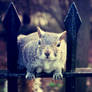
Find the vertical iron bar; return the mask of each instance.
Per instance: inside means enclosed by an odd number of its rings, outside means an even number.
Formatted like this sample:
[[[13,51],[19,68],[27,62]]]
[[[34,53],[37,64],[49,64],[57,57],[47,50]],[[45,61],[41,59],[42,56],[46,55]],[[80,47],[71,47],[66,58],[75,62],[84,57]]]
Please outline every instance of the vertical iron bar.
[[[75,3],[73,2],[66,17],[64,22],[66,30],[67,30],[67,60],[66,67],[66,71],[69,72],[75,71],[76,57],[76,51],[77,39],[77,35],[81,22],[81,20],[78,13]],[[65,83],[66,87],[66,92],[75,92],[75,77],[69,77],[71,78],[66,78],[66,85]]]
[[[16,10],[13,4],[14,3],[10,3],[10,5],[6,13],[6,15],[3,21],[3,23],[7,33],[7,57],[8,71],[12,73],[17,73],[17,60],[18,56],[17,41],[17,32],[20,26],[20,21],[17,14]],[[8,78],[8,92],[18,92],[17,83],[17,78]]]

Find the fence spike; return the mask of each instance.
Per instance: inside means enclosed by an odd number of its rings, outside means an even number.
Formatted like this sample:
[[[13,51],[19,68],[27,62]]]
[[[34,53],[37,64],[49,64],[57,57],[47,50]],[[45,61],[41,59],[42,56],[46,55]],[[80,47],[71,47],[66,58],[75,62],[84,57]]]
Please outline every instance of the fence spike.
[[[10,72],[16,72],[17,70],[17,62],[16,64],[17,60],[18,51],[17,48],[17,33],[19,29],[20,25],[21,24],[19,19],[18,16],[16,9],[13,3],[14,2],[11,2],[7,11],[5,17],[3,21],[4,26],[6,30],[7,36],[7,60],[8,68]],[[12,62],[13,61],[15,62]]]
[[[7,59],[8,71],[12,73],[16,73],[17,71],[17,60],[18,56],[17,41],[17,33],[19,29],[20,25],[20,21],[18,17],[18,15],[13,3],[11,2],[7,11],[5,17],[3,21],[4,26],[6,30],[7,38]],[[17,78],[8,78],[8,92],[18,92]],[[12,86],[12,90],[11,88]]]
[[[67,15],[65,18],[64,22],[66,30],[67,30],[67,64],[68,62],[67,67],[70,67],[66,70],[71,70],[72,67],[72,69],[75,68],[75,62],[76,56],[76,52],[77,38],[77,34],[79,29],[82,22],[81,23],[81,18],[80,17],[76,6],[74,2],[71,4],[71,5]]]
[[[19,20],[17,12],[15,6],[14,8],[14,4],[11,2],[7,11],[5,17],[3,21],[4,26],[6,30],[7,36],[7,56],[8,62],[7,60],[8,66],[8,68],[10,72],[16,72],[17,65],[16,61],[17,63],[17,57],[18,53],[17,46],[17,33],[19,29],[20,25],[20,20]]]
[[[66,71],[75,71],[75,68],[76,64],[75,66],[76,62],[76,52],[77,38],[77,34],[81,24],[81,19],[79,15],[78,11],[74,2],[71,4],[71,5],[67,15],[64,21],[65,27],[67,31],[67,60],[66,67]],[[75,92],[75,78],[73,77],[69,78],[66,78],[66,92],[68,92],[70,89],[70,92]]]
[[[66,30],[69,31],[76,31],[76,33],[77,33],[79,29],[82,22],[81,18],[78,12],[77,8],[75,4],[75,3],[74,1],[71,5],[67,15],[65,18],[64,22]]]
[[[4,25],[7,30],[10,30],[10,28],[14,28],[12,29],[17,31],[14,32],[18,31],[19,28],[21,23],[19,19],[17,11],[13,3],[14,2],[11,2],[8,9],[7,10],[6,14],[3,21]]]

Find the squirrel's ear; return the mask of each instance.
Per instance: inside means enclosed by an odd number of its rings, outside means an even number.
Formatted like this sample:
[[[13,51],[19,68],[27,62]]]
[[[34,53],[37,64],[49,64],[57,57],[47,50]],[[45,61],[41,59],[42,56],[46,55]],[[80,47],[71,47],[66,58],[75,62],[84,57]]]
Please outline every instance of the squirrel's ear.
[[[44,35],[45,32],[41,29],[39,29],[41,28],[37,26],[37,28],[38,34],[41,39],[42,35]]]
[[[65,39],[66,37],[67,31],[65,31],[60,34],[59,35],[59,40]]]
[[[22,39],[26,37],[26,35],[22,35],[22,34],[18,36],[17,39],[18,40]]]
[[[22,34],[18,36],[17,39],[17,44],[23,44],[24,40],[24,39],[26,36],[27,35],[22,35]]]

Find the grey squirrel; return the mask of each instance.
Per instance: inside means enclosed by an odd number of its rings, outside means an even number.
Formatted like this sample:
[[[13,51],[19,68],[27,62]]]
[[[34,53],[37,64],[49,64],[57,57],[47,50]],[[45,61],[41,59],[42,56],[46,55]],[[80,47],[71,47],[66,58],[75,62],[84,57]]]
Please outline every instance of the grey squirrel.
[[[18,61],[19,65],[26,68],[27,69],[26,78],[29,79],[35,79],[35,76],[34,71],[36,70],[37,73],[41,73],[43,71],[47,73],[52,73],[50,72],[54,71],[53,76],[54,79],[59,79],[63,78],[62,69],[65,69],[66,59],[67,44],[66,43],[66,31],[62,32],[63,33],[58,33],[46,32],[41,29],[39,28],[41,27],[37,27],[37,32],[27,35],[19,35],[17,40],[19,51],[19,56]]]

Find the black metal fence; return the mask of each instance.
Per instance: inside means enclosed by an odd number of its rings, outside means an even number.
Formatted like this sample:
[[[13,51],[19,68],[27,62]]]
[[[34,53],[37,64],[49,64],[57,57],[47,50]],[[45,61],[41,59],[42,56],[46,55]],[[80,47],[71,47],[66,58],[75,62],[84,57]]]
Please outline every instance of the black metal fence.
[[[20,76],[21,78],[25,76],[25,74],[23,73],[18,73],[17,68],[18,51],[17,46],[17,33],[21,24],[20,20],[19,20],[17,12],[13,4],[14,3],[11,3],[6,13],[5,17],[3,21],[4,27],[6,28],[7,32],[7,57],[8,69],[7,71],[3,70],[0,71],[0,78],[8,78],[8,92],[18,92],[18,89],[17,80]],[[76,77],[92,77],[92,73],[90,72],[86,72],[86,68],[85,67],[85,72],[80,72],[82,71],[76,72],[75,71],[76,55],[77,38],[77,34],[81,24],[81,19],[78,13],[78,11],[74,2],[73,1],[72,5],[71,5],[67,15],[64,22],[66,30],[67,30],[67,55],[66,72],[64,74],[64,78],[66,79],[66,83],[65,86],[66,92],[75,92],[75,85],[76,87],[75,83]],[[52,77],[52,75],[48,75],[42,74],[44,75],[36,75],[36,77]]]

